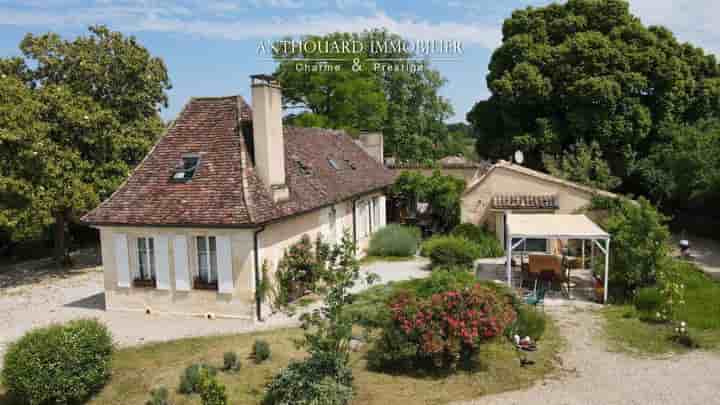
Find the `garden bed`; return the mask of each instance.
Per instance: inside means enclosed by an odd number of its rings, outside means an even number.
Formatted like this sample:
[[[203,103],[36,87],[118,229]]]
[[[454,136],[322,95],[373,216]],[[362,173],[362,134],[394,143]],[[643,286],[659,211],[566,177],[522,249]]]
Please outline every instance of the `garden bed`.
[[[295,347],[291,339],[301,337],[302,331],[296,328],[249,334],[215,337],[193,338],[120,350],[115,354],[112,381],[89,403],[94,404],[143,403],[148,399],[150,390],[162,384],[169,389],[171,403],[178,405],[201,403],[198,395],[185,396],[176,392],[180,375],[187,366],[194,363],[207,363],[221,367],[224,351],[236,350],[242,362],[241,370],[234,373],[218,373],[218,380],[227,387],[229,404],[257,404],[261,400],[265,383],[292,359],[302,359],[306,354]],[[393,375],[367,370],[363,349],[351,356],[357,404],[385,404],[393,402],[417,403],[421,398],[423,403],[440,403],[475,398],[489,394],[526,387],[555,369],[556,365],[554,359],[560,343],[556,327],[549,326],[540,349],[536,355],[536,365],[521,368],[516,352],[506,340],[498,340],[482,346],[477,369],[446,375],[419,372],[412,375]],[[270,343],[272,353],[269,360],[255,365],[249,358],[253,343],[259,337]],[[0,393],[0,404],[9,405],[4,400]]]

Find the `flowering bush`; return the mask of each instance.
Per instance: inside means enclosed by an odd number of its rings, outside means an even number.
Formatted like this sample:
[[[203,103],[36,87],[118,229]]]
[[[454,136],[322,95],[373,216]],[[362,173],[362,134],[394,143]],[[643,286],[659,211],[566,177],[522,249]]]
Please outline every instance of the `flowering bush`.
[[[285,251],[283,256],[278,265],[278,268],[275,274],[278,286],[280,299],[278,304],[282,306],[302,296],[308,291],[313,291],[320,274],[323,270],[326,263],[329,246],[323,242],[319,234],[314,244],[308,235],[304,234],[299,241],[292,245]]]
[[[468,360],[474,355],[482,342],[502,334],[515,319],[516,315],[511,305],[507,303],[493,290],[478,284],[470,288],[434,294],[428,299],[420,299],[407,292],[401,293],[390,302],[391,320],[391,330],[385,333],[393,334],[395,341],[404,339],[406,344],[395,345],[407,349],[407,342],[414,347],[417,356],[431,359],[436,367],[455,368],[459,360]]]

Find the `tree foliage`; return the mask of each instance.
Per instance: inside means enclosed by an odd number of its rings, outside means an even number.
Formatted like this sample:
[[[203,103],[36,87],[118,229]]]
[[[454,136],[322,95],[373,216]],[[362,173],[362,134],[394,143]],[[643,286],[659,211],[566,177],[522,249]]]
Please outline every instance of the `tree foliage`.
[[[429,205],[428,211],[432,219],[432,228],[438,232],[448,232],[460,223],[460,201],[466,185],[464,180],[450,175],[443,175],[439,170],[435,170],[431,176],[426,176],[417,171],[403,171],[390,190],[392,197],[409,205],[415,202],[423,202]]]
[[[102,26],[89,28],[90,34],[68,41],[53,33],[36,36],[29,33],[19,45],[24,58],[0,59],[0,183],[0,228],[6,229],[16,239],[34,237],[48,224],[55,222],[57,255],[64,254],[64,229],[66,225],[114,191],[128,175],[132,167],[144,157],[163,129],[163,123],[158,114],[158,108],[167,103],[166,90],[170,88],[166,67],[160,59],[154,57],[132,37],[127,38]]]
[[[447,130],[443,121],[453,113],[448,101],[437,93],[446,80],[426,62],[410,60],[412,54],[399,50],[371,48],[370,42],[399,41],[401,37],[383,30],[372,30],[359,33],[335,33],[322,36],[303,36],[302,41],[359,41],[364,44],[362,52],[356,53],[319,49],[314,52],[305,52],[296,48],[273,55],[280,63],[275,73],[283,86],[283,97],[285,103],[304,110],[288,119],[293,125],[345,129],[352,133],[364,130],[384,133],[386,154],[394,156],[401,160],[417,161],[439,157],[438,146],[447,139]],[[413,64],[423,68],[415,72],[377,69],[377,58],[393,58],[398,65]],[[297,68],[298,64],[313,66],[316,62],[307,59],[317,59],[330,60],[329,65],[341,65],[340,71],[309,71]],[[359,70],[351,68],[356,63],[363,68]]]
[[[503,23],[503,44],[492,54],[487,82],[492,95],[488,100],[478,102],[466,117],[475,129],[482,151],[496,157],[508,157],[516,147],[528,151],[528,164],[539,167],[542,151],[558,153],[579,142],[598,143],[615,174],[625,178],[635,157],[644,155],[650,147],[662,141],[658,130],[665,124],[694,122],[700,118],[717,116],[720,109],[720,69],[714,55],[706,55],[702,49],[680,42],[664,27],[645,27],[639,19],[630,13],[628,3],[622,0],[570,0],[566,3],[517,10]]]
[[[653,146],[647,157],[639,161],[637,168],[651,196],[664,205],[679,208],[687,208],[690,203],[708,197],[720,195],[720,119],[701,120],[694,125],[675,123],[667,125],[659,130],[659,135],[664,141]]]
[[[561,159],[551,155],[543,154],[543,163],[547,170],[553,175],[557,177],[588,186],[605,190],[611,190],[616,188],[620,185],[621,181],[618,177],[612,175],[607,162],[603,159],[602,152],[598,143],[594,142],[589,145],[581,141],[564,152]]]
[[[602,224],[605,229],[611,236],[610,265],[609,280],[616,293],[623,292],[628,298],[638,288],[650,285],[656,281],[659,271],[668,265],[670,233],[666,225],[667,218],[659,212],[646,198],[641,197],[635,201],[627,199],[612,199],[598,198],[593,202],[594,208],[607,209],[609,214]]]

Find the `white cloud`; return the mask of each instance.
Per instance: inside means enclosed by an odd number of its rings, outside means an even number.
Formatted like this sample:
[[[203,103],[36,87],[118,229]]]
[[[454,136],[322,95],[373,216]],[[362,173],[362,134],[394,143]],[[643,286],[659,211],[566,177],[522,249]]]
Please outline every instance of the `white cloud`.
[[[84,9],[74,9],[63,12],[49,12],[38,9],[28,10],[0,8],[0,25],[41,26],[46,29],[71,28],[80,28],[85,25],[103,23],[120,30],[134,32],[165,32],[186,33],[200,36],[233,40],[266,39],[303,34],[323,34],[340,31],[352,32],[375,28],[385,28],[408,39],[431,40],[457,40],[466,45],[472,44],[492,49],[500,43],[501,34],[498,26],[478,24],[464,24],[453,22],[431,22],[427,20],[404,18],[394,18],[381,11],[365,16],[348,16],[335,13],[327,13],[286,17],[262,18],[243,16],[226,16],[222,19],[213,18],[213,13],[203,14],[185,7],[171,6],[163,7],[154,2],[153,8],[135,5],[92,7]],[[277,4],[290,5],[289,0],[270,0]]]
[[[672,30],[681,41],[686,41],[702,47],[709,52],[720,54],[720,26],[717,22],[717,17],[720,13],[720,2],[713,0],[630,0],[631,12],[640,17],[645,25],[663,25]]]

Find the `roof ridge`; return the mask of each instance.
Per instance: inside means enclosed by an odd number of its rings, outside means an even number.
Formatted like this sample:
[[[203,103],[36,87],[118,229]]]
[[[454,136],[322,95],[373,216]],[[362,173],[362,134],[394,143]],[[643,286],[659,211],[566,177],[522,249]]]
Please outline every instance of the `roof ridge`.
[[[216,96],[192,96],[191,95],[190,100],[218,100],[227,99],[240,98],[244,101],[245,101],[244,96],[243,98],[241,94],[234,94],[236,95]]]

